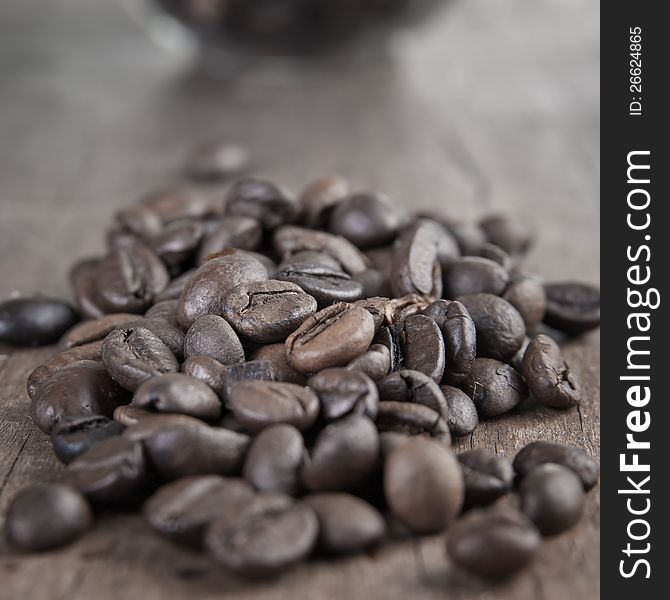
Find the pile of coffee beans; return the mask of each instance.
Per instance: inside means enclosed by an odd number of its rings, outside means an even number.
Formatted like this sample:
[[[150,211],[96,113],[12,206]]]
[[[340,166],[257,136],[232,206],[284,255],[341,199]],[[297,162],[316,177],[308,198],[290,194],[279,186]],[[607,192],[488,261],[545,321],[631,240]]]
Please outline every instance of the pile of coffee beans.
[[[380,193],[352,191],[341,177],[326,177],[309,184],[298,198],[271,182],[251,177],[234,182],[218,205],[188,189],[160,191],[119,212],[106,237],[106,253],[77,261],[70,274],[75,307],[50,298],[14,298],[0,305],[0,339],[15,345],[46,344],[60,338],[60,351],[30,374],[27,383],[33,421],[52,441],[55,454],[67,466],[61,482],[31,486],[16,495],[7,514],[5,532],[15,548],[32,552],[69,543],[89,529],[98,510],[141,508],[150,527],[170,541],[203,549],[234,574],[254,577],[277,574],[314,554],[341,555],[367,550],[402,532],[419,535],[448,532],[448,553],[457,565],[488,578],[515,573],[532,559],[543,536],[559,534],[580,520],[586,492],[598,482],[598,465],[581,449],[540,441],[523,448],[512,461],[480,447],[456,456],[451,449],[452,437],[472,435],[481,420],[541,405],[564,411],[580,404],[581,390],[555,339],[583,333],[599,325],[599,292],[591,286],[574,282],[546,283],[522,270],[522,259],[534,240],[531,232],[516,220],[492,214],[476,225],[405,213]],[[188,171],[215,180],[240,167],[240,154],[202,150]]]

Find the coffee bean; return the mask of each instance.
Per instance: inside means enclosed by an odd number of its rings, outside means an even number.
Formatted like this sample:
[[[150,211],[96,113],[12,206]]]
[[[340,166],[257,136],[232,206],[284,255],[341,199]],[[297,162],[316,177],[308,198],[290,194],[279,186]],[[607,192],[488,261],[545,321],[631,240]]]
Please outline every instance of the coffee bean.
[[[413,532],[422,534],[437,533],[447,528],[455,519],[462,507],[464,496],[464,484],[460,466],[453,454],[444,445],[422,437],[418,437],[409,440],[394,449],[388,457],[384,467],[384,489],[385,497],[393,513],[407,525]]]
[[[93,525],[93,514],[85,498],[72,488],[61,484],[36,484],[22,489],[13,499],[7,511],[4,528],[6,537],[13,546],[22,551],[32,552],[48,550],[69,544],[81,536]]]
[[[543,321],[548,325],[572,335],[578,335],[598,327],[600,323],[600,292],[598,288],[588,284],[572,282],[545,283],[546,303],[546,312]]]
[[[330,176],[318,179],[309,184],[303,191],[300,196],[299,202],[302,207],[302,220],[307,227],[314,228],[324,228],[331,210],[340,201],[347,196],[349,189],[349,185],[347,180],[338,176]]]
[[[277,279],[297,285],[306,293],[315,298],[319,309],[326,307],[335,302],[349,302],[359,299],[363,294],[363,285],[359,282],[352,279],[350,275],[339,269],[318,265],[294,263],[289,263],[280,267],[276,275]]]
[[[319,397],[322,418],[327,421],[332,421],[349,414],[362,414],[374,421],[377,415],[379,400],[378,390],[373,380],[364,373],[343,368],[329,368],[321,371],[309,379],[307,384]]]
[[[154,213],[158,215],[164,224],[184,219],[193,218],[200,218],[212,214],[214,209],[209,201],[204,196],[187,189],[172,188],[155,191],[147,195],[140,200],[141,205],[152,210]]]
[[[482,246],[487,242],[487,238],[482,228],[478,225],[474,223],[460,222],[450,222],[445,225],[449,231],[456,240],[460,249],[462,255],[467,256],[477,256]]]
[[[389,301],[386,307],[385,322],[393,325],[400,330],[405,320],[409,317],[418,314],[428,305],[428,300],[421,296],[411,294],[400,298],[394,298]]]
[[[164,264],[150,248],[139,242],[135,242],[116,248],[100,262],[95,277],[100,305],[107,312],[119,312],[142,313],[150,306],[155,295],[163,290],[171,280]]]
[[[354,280],[362,285],[362,296],[365,298],[379,296],[391,296],[390,282],[388,276],[384,273],[374,268],[370,268],[353,276]]]
[[[199,427],[205,424],[202,421],[196,418],[181,414],[167,413],[157,413],[135,408],[134,413],[129,413],[124,411],[124,415],[134,420],[134,423],[129,423],[123,433],[123,436],[134,441],[142,441],[165,429],[173,426],[190,427]],[[132,404],[127,406],[122,408],[132,408]],[[136,413],[142,410],[141,414]]]
[[[448,418],[446,420],[452,435],[456,437],[462,437],[472,434],[478,426],[479,422],[477,410],[473,402],[469,396],[459,389],[448,385],[441,385],[440,389],[446,401]]]
[[[419,313],[429,317],[442,329],[444,323],[447,317],[447,312],[449,307],[452,302],[451,300],[439,299],[430,303]]]
[[[125,427],[136,425],[139,421],[155,415],[155,413],[136,407],[131,404],[127,405],[123,405],[119,406],[114,410],[113,419]]]
[[[231,388],[228,398],[228,405],[238,421],[251,432],[257,432],[271,425],[280,423],[291,424],[301,431],[308,429],[315,421],[319,413],[319,400],[315,393],[309,389],[298,385],[280,382],[262,381],[248,381],[238,383]]]
[[[101,441],[80,455],[68,465],[65,481],[81,492],[94,504],[109,505],[127,502],[140,490],[147,478],[147,467],[141,443],[122,436],[115,436]]]
[[[319,534],[316,548],[325,553],[341,555],[361,552],[379,543],[384,535],[385,531],[385,524],[384,520],[377,510],[363,500],[346,493],[323,493],[308,495],[302,501],[313,510],[317,517],[319,524]]]
[[[189,328],[186,335],[184,346],[184,354],[187,359],[196,356],[208,356],[225,365],[243,362],[245,358],[243,346],[237,335],[231,326],[224,318],[213,314],[200,316]]]
[[[546,463],[555,463],[572,470],[580,479],[585,490],[593,488],[597,483],[599,475],[599,468],[597,463],[581,448],[555,443],[537,441],[526,446],[518,452],[513,463],[514,469],[520,479],[522,479],[535,468]]]
[[[282,343],[260,346],[252,355],[252,359],[257,360],[261,360],[270,363],[272,371],[274,372],[276,380],[301,385],[306,384],[306,375],[296,370],[288,361],[286,354],[286,346]]]
[[[284,260],[297,253],[305,250],[323,252],[330,255],[337,260],[343,270],[351,276],[364,271],[370,266],[366,256],[355,246],[343,237],[334,235],[321,231],[317,231],[295,226],[282,226],[276,230],[273,239],[275,249],[278,255],[283,256]]]
[[[178,360],[182,360],[184,352],[185,335],[177,326],[169,323],[161,319],[153,319],[143,318],[124,324],[118,328],[126,330],[137,328],[145,329],[152,333],[166,345]]]
[[[526,334],[525,325],[521,316],[515,308],[508,302],[500,297],[489,294],[474,294],[457,298],[465,307],[469,313],[475,325],[476,331],[477,356],[506,361],[512,359],[523,343]]]
[[[147,329],[137,327],[130,329],[118,329],[111,332],[105,339],[102,346],[102,362],[112,378],[125,388],[134,392],[144,381],[158,375],[179,370],[179,364],[175,356],[170,350],[157,336]]]
[[[67,419],[80,418],[91,416],[100,416],[111,417],[117,405],[127,403],[129,399],[127,392],[114,382],[100,362],[85,360],[72,363],[59,369],[39,387],[31,405],[31,416],[36,425],[45,433],[51,434],[54,426]]]
[[[446,422],[439,413],[425,405],[412,403],[404,401],[382,401],[379,405],[377,421],[377,426],[380,432],[394,432],[412,435],[426,434],[434,437],[446,445],[450,447],[451,439],[449,428]]]
[[[373,345],[383,345],[389,350],[390,366],[389,371],[395,371],[402,359],[401,349],[399,335],[397,329],[393,326],[382,325],[373,338]]]
[[[84,318],[95,319],[102,317],[107,311],[103,307],[97,293],[96,275],[101,261],[99,258],[90,258],[81,260],[74,264],[69,271],[69,279],[73,297],[77,309]]]
[[[360,371],[364,373],[374,381],[378,381],[384,378],[388,373],[390,369],[390,354],[388,348],[381,344],[372,344],[366,352],[355,358],[347,364],[346,368],[352,371]]]
[[[216,475],[201,475],[182,478],[161,487],[143,505],[143,515],[152,528],[171,541],[199,548],[207,525],[221,515],[239,510],[254,497],[253,489],[243,480],[223,477]]]
[[[302,472],[302,478],[305,485],[311,492],[340,491],[350,490],[365,481],[377,464],[379,457],[379,440],[377,431],[374,425],[366,416],[350,415],[328,425],[320,432],[312,449],[310,457]]]
[[[502,297],[516,308],[524,321],[527,332],[531,333],[535,331],[544,318],[546,307],[546,296],[542,282],[538,278],[530,276],[517,274],[513,276]]]
[[[228,192],[225,205],[225,211],[227,215],[252,217],[260,221],[265,229],[272,230],[284,224],[293,222],[296,218],[298,213],[298,206],[296,201],[275,185],[266,181],[255,179],[244,179],[235,183]]]
[[[226,293],[234,287],[242,283],[267,279],[267,269],[259,260],[242,251],[230,250],[215,258],[209,260],[198,269],[184,288],[179,301],[177,320],[182,329],[187,330],[199,317],[209,314],[222,315],[222,301]]]
[[[338,303],[326,308],[311,316],[293,333],[286,339],[286,352],[289,363],[298,370],[306,373],[319,371],[325,368],[344,365],[367,350],[374,336],[374,321],[369,312],[362,308],[350,304]]]
[[[113,330],[126,324],[137,320],[137,315],[129,313],[111,313],[97,319],[83,321],[70,329],[63,337],[62,342],[66,349],[84,345],[104,339]]]
[[[379,246],[392,242],[400,229],[408,219],[384,195],[363,192],[352,195],[338,202],[330,214],[328,228],[330,232],[346,238],[360,248]]]
[[[467,256],[454,261],[449,265],[444,274],[444,292],[446,297],[452,299],[471,294],[485,293],[499,295],[504,291],[509,279],[507,271],[497,263],[486,258]]]
[[[300,561],[308,557],[315,545],[318,534],[318,522],[314,512],[303,503],[296,502],[286,496],[276,494],[258,495],[239,511],[218,518],[209,525],[206,532],[205,541],[207,547],[214,558],[234,574],[252,578],[272,576],[285,571]]]
[[[404,321],[400,334],[404,356],[403,363],[405,369],[420,371],[438,383],[442,380],[445,366],[445,344],[440,329],[434,320],[427,316],[420,314],[408,316]]]
[[[225,429],[208,426],[200,421],[180,415],[178,421],[171,414],[164,417],[173,417],[172,422],[158,423],[153,432],[148,431],[153,425],[148,419],[125,431],[128,437],[142,435],[145,449],[152,465],[161,476],[169,480],[192,475],[207,474],[232,475],[240,471],[249,443],[248,436]],[[141,432],[142,427],[147,433]]]
[[[259,491],[295,495],[300,491],[300,473],[306,458],[306,452],[302,435],[294,426],[286,424],[278,424],[267,427],[257,435],[249,448],[243,470],[244,477]]]
[[[541,543],[540,535],[530,520],[516,510],[494,508],[474,510],[469,512],[455,524],[448,534],[447,543],[448,554],[456,564],[477,575],[488,578],[504,578],[516,573],[528,565],[535,555]]]
[[[176,221],[165,226],[161,232],[149,239],[148,244],[154,252],[168,267],[171,273],[182,273],[183,267],[191,263],[205,234],[205,227],[202,221],[190,219],[180,221]]]
[[[534,398],[541,404],[555,408],[568,408],[580,404],[581,392],[570,371],[569,367],[563,358],[560,349],[554,340],[544,334],[540,334],[531,339],[526,350],[522,363],[522,373]]]
[[[392,324],[393,322],[390,305],[392,299],[382,296],[364,297],[354,302],[354,305],[364,308],[372,315],[374,322],[375,332],[379,331],[380,327],[385,324]]]
[[[311,296],[307,294],[297,285],[285,281],[270,280],[261,282],[244,283],[228,292],[223,302],[223,315],[238,333],[248,340],[259,343],[267,343],[283,341],[317,310],[317,301]]]
[[[489,242],[487,242],[478,249],[477,256],[490,260],[498,264],[507,272],[513,267],[514,262],[511,257],[507,252],[497,245]]]
[[[584,505],[585,495],[581,481],[573,471],[560,465],[548,463],[536,467],[527,474],[522,481],[519,488],[521,511],[533,521],[543,535],[547,536],[559,534],[575,525],[581,517]]]
[[[81,454],[94,446],[102,440],[119,435],[125,427],[120,423],[103,416],[86,416],[88,417],[77,418],[60,421],[53,429],[51,438],[54,452],[58,459],[67,464]]]
[[[188,177],[197,181],[208,183],[221,181],[241,174],[250,168],[251,158],[247,150],[240,145],[218,141],[209,141],[200,144],[193,148],[186,161],[185,172]]]
[[[232,389],[237,383],[255,381],[263,382],[264,381],[271,382],[277,380],[273,365],[269,360],[260,360],[247,361],[226,366],[225,371],[224,392],[223,399],[227,402],[230,397]]]
[[[157,302],[148,309],[144,315],[146,320],[161,321],[178,328],[177,319],[178,299],[170,299]]]
[[[45,363],[35,368],[30,374],[27,380],[26,390],[31,399],[35,398],[40,387],[56,372],[65,366],[79,361],[90,360],[100,362],[101,360],[102,341],[98,341],[73,348],[59,353],[55,355]]]
[[[133,397],[133,405],[142,408],[159,412],[177,413],[184,414],[207,420],[215,420],[221,416],[221,402],[213,390],[200,380],[180,373],[172,373],[150,378],[138,388]]]
[[[390,282],[393,293],[396,297],[412,294],[431,296],[438,299],[442,293],[442,279],[441,268],[438,255],[438,239],[433,228],[421,223],[417,223],[402,234],[398,246],[394,252],[392,265]]]
[[[500,247],[511,255],[521,255],[526,254],[533,242],[533,234],[527,225],[519,219],[508,216],[492,214],[488,216],[480,221],[480,226],[486,234],[488,241],[493,243]]]
[[[452,262],[460,257],[461,253],[456,239],[446,227],[435,219],[425,217],[421,217],[416,220],[416,223],[431,230],[437,241],[437,253],[439,262],[443,269],[446,269]]]
[[[157,213],[150,208],[145,206],[130,206],[117,211],[115,218],[118,229],[121,233],[130,233],[134,237],[142,239],[147,239],[160,233],[163,224],[161,219]]]
[[[419,371],[404,369],[389,375],[378,384],[380,398],[384,401],[407,402],[421,404],[435,410],[444,420],[448,419],[448,410],[444,396],[435,381]]]
[[[184,289],[196,272],[196,268],[190,269],[172,279],[163,291],[155,295],[154,300],[157,303],[168,300],[176,300],[178,301]]]
[[[457,457],[462,467],[465,485],[465,497],[464,506],[467,508],[490,505],[511,490],[514,477],[514,473],[511,463],[505,458],[483,448],[476,448],[458,455]]]
[[[463,391],[471,398],[475,405],[480,418],[488,418],[498,416],[509,412],[528,396],[527,387],[520,374],[512,367],[497,360],[486,358],[477,358],[474,362],[470,373],[463,383]]]
[[[194,356],[187,359],[182,365],[182,371],[184,374],[199,380],[206,384],[216,393],[219,398],[223,399],[225,394],[225,387],[227,376],[226,367],[214,358],[207,356]]]
[[[261,223],[256,219],[245,216],[226,216],[212,232],[207,235],[202,244],[198,255],[197,264],[204,264],[211,255],[233,248],[244,250],[256,250],[261,244],[263,231]]]
[[[54,343],[71,327],[78,321],[78,316],[70,305],[62,301],[43,297],[22,297],[8,300],[0,303],[0,343],[6,343],[18,346],[36,346]]]

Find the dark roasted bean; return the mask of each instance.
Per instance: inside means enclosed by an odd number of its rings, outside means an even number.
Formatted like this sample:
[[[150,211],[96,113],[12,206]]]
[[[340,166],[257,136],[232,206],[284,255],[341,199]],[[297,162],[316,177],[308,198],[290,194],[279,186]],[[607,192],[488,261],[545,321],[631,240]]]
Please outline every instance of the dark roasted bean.
[[[178,299],[169,299],[157,302],[150,308],[146,312],[144,316],[147,320],[162,321],[173,326],[177,327],[177,319]]]
[[[237,383],[242,382],[256,381],[271,382],[277,380],[273,365],[270,361],[259,359],[257,360],[247,361],[226,366],[225,371],[224,393],[223,397],[226,402],[229,399],[232,389]]]
[[[69,274],[69,279],[73,297],[76,306],[83,317],[90,319],[96,319],[104,315],[106,311],[103,307],[97,293],[97,286],[95,280],[101,259],[97,258],[82,259],[71,267]]]
[[[98,341],[104,339],[111,331],[128,323],[133,322],[138,320],[137,314],[128,313],[111,313],[97,319],[89,320],[84,321],[70,329],[65,335],[62,340],[63,345],[68,349]]]
[[[225,204],[225,211],[227,215],[252,217],[260,221],[266,229],[274,229],[281,225],[294,222],[298,213],[298,206],[296,200],[272,183],[256,179],[243,179],[234,184],[228,192]]]
[[[600,292],[598,288],[589,284],[572,282],[562,282],[558,283],[547,283],[544,287],[546,295],[546,312],[543,321],[548,325],[572,335],[577,335],[598,327],[600,323]]]
[[[462,467],[465,485],[465,497],[464,506],[468,508],[489,505],[510,491],[514,478],[514,471],[509,460],[483,448],[476,448],[458,455],[457,457]]]
[[[405,369],[420,371],[438,383],[442,380],[445,367],[445,347],[443,338],[439,327],[434,320],[427,316],[420,314],[408,316],[404,321],[400,332],[403,354],[403,365]]]
[[[225,387],[227,376],[227,371],[225,366],[214,358],[207,356],[193,356],[185,361],[182,365],[182,372],[205,383],[216,393],[219,398],[223,399],[225,395]]]
[[[374,381],[378,381],[384,378],[388,373],[390,369],[391,360],[389,351],[387,347],[381,344],[372,344],[365,353],[355,358],[347,364],[346,368],[350,370],[363,372]]]
[[[78,316],[70,305],[62,301],[38,296],[14,298],[0,303],[0,343],[6,343],[18,346],[32,346],[45,345],[55,342],[71,327],[78,321]]]
[[[243,362],[245,358],[244,350],[241,341],[229,323],[222,317],[215,315],[202,315],[188,329],[184,344],[184,355],[186,359],[197,356],[208,356],[215,359],[222,364],[227,365]]]
[[[459,389],[448,385],[441,385],[440,389],[445,398],[448,416],[446,420],[451,433],[455,437],[460,437],[472,434],[478,426],[479,422],[477,410],[472,400],[469,396]]]
[[[507,271],[497,263],[486,258],[467,256],[452,262],[445,271],[444,280],[444,293],[447,298],[452,299],[471,294],[484,293],[499,295],[504,291],[509,279]]]
[[[440,297],[442,293],[442,279],[441,268],[438,253],[438,244],[439,240],[433,228],[425,224],[418,223],[401,234],[400,243],[394,252],[391,273],[390,283],[393,294],[397,297],[413,294],[431,296],[435,299]]]
[[[344,272],[339,269],[320,265],[289,263],[280,267],[276,274],[277,279],[295,284],[300,287],[303,291],[316,299],[319,308],[323,308],[335,302],[349,302],[357,300],[363,295],[363,285]]]
[[[325,421],[332,421],[349,414],[363,414],[374,421],[377,415],[379,400],[377,387],[372,379],[362,372],[340,368],[329,368],[321,371],[308,380],[307,384],[319,397],[321,409],[321,415]]]
[[[347,180],[338,176],[329,176],[317,179],[304,188],[300,196],[299,202],[302,207],[302,220],[306,226],[314,228],[321,228],[325,227],[329,213],[336,204],[347,196],[349,189],[349,185]]]
[[[94,446],[102,440],[119,435],[124,429],[123,425],[104,416],[90,416],[60,421],[52,430],[52,442],[54,453],[62,462],[67,464],[81,454]]]
[[[526,275],[514,275],[502,297],[515,307],[523,319],[526,327],[526,331],[531,334],[535,331],[544,318],[546,307],[546,296],[543,285],[539,278]]]
[[[380,401],[377,422],[377,426],[380,432],[394,432],[414,435],[427,434],[436,438],[447,445],[451,443],[450,431],[446,422],[439,413],[425,405],[400,401]]]
[[[524,399],[528,396],[527,387],[520,374],[512,367],[497,360],[486,358],[479,358],[474,361],[470,374],[464,382],[462,389],[473,401],[481,418],[495,417],[506,413],[513,409]]]
[[[531,246],[533,241],[533,235],[528,227],[522,220],[508,216],[498,215],[493,214],[488,216],[480,221],[480,226],[486,234],[488,241],[493,243],[500,247],[511,255],[522,255],[526,253]]]
[[[168,223],[188,218],[201,218],[213,213],[213,207],[205,197],[190,190],[173,188],[155,191],[149,194],[140,200],[141,205],[150,209],[159,216],[163,223]]]
[[[406,402],[421,404],[435,410],[444,420],[448,419],[448,410],[444,396],[435,381],[419,371],[405,369],[390,374],[384,379],[378,383],[380,397],[383,401]]]
[[[229,216],[224,218],[218,226],[205,237],[198,254],[198,264],[204,264],[210,256],[232,248],[243,250],[255,250],[261,245],[263,230],[260,222],[254,218],[243,216]]]
[[[274,373],[276,380],[300,385],[304,385],[306,381],[306,375],[298,371],[289,363],[286,354],[286,345],[281,343],[262,346],[253,353],[251,358],[255,361],[258,360],[269,362]]]

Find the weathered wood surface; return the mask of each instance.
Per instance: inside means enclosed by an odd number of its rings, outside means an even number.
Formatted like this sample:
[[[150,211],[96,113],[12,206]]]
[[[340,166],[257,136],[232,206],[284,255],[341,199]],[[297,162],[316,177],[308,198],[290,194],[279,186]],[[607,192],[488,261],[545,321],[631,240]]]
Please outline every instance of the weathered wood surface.
[[[201,81],[147,42],[114,2],[100,0],[2,0],[0,10],[0,298],[15,290],[67,294],[65,271],[75,257],[101,250],[101,232],[113,211],[147,190],[175,177],[183,155],[194,142],[210,135],[243,141],[257,155],[260,171],[294,188],[315,174],[340,172],[360,186],[382,189],[407,206],[472,217],[492,208],[521,214],[542,231],[527,267],[548,278],[572,277],[597,283],[599,274],[598,183],[598,3],[573,0],[455,1],[416,34],[398,42],[393,59],[356,68],[278,65],[238,74],[220,82]],[[496,586],[484,585],[449,568],[441,538],[395,544],[374,554],[330,563],[311,563],[270,584],[243,584],[230,579],[204,557],[174,548],[155,537],[136,515],[103,518],[92,533],[70,548],[38,556],[16,556],[0,545],[0,598],[91,600],[191,598],[392,599],[409,598],[589,600],[599,596],[599,495],[591,492],[584,520],[575,530],[545,543],[533,567],[512,581]],[[569,343],[565,350],[585,386],[585,401],[580,409],[563,413],[534,408],[481,425],[472,439],[461,440],[457,447],[486,446],[507,454],[537,438],[578,443],[596,457],[599,451],[599,335]],[[0,515],[23,484],[55,478],[60,467],[51,454],[49,441],[29,422],[24,384],[28,372],[54,350],[9,352],[0,358]]]

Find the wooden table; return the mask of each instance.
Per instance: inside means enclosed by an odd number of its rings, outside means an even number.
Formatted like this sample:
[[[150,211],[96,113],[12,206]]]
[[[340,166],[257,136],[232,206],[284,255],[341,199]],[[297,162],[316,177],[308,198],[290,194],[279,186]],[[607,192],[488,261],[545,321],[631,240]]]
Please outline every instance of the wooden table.
[[[15,290],[67,295],[65,272],[75,257],[101,251],[101,233],[113,212],[149,189],[173,180],[186,150],[203,137],[220,136],[246,144],[257,157],[259,171],[294,189],[316,174],[342,173],[360,186],[384,190],[404,205],[472,218],[494,208],[521,215],[542,231],[527,267],[546,277],[599,281],[598,98],[598,3],[573,0],[455,1],[413,35],[397,40],[391,59],[357,66],[272,65],[232,74],[224,81],[210,81],[191,76],[182,64],[151,45],[114,2],[102,0],[4,0],[0,5],[0,257],[0,298]],[[369,556],[305,565],[272,584],[243,584],[232,580],[205,558],[162,543],[135,515],[103,518],[92,533],[70,548],[38,556],[18,556],[0,548],[0,596],[3,600],[55,598],[78,600],[195,598],[386,599],[424,598],[590,600],[599,596],[599,496],[592,491],[582,524],[571,532],[546,542],[532,568],[510,582],[491,587],[456,572],[445,561],[442,538],[395,544]],[[482,424],[472,438],[458,441],[458,449],[481,445],[508,454],[537,438],[576,443],[597,457],[599,449],[599,335],[595,333],[565,346],[585,391],[582,407],[565,413],[536,409]],[[30,423],[24,386],[27,373],[54,349],[8,352],[0,360],[0,515],[23,484],[55,478],[60,468],[50,451],[50,442]]]

